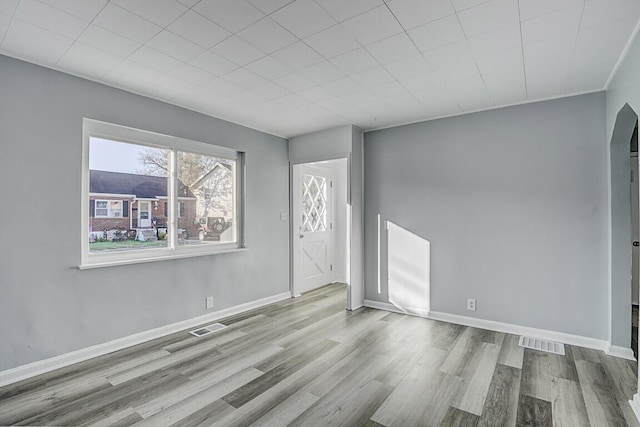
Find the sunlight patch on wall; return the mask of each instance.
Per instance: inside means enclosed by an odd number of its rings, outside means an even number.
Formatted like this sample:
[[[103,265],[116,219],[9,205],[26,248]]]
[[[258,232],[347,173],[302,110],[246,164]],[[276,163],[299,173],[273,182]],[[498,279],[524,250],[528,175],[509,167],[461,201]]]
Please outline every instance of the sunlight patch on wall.
[[[388,279],[388,298],[390,303],[406,313],[424,316],[428,315],[430,308],[430,242],[423,238],[387,220],[386,224],[387,234]]]

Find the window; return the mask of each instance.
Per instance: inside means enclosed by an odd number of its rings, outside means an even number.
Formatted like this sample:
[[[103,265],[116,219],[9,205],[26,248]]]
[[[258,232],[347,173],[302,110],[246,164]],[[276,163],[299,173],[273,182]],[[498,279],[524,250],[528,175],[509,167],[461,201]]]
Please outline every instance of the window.
[[[99,200],[95,200],[95,215],[98,217],[108,217],[108,201]]]
[[[85,119],[83,125],[83,200],[82,225],[82,253],[81,268],[204,255],[239,250],[245,247],[243,226],[244,200],[243,181],[244,153],[222,147]]]
[[[123,206],[122,201],[118,200],[119,201],[99,200],[95,200],[95,217],[123,217]]]

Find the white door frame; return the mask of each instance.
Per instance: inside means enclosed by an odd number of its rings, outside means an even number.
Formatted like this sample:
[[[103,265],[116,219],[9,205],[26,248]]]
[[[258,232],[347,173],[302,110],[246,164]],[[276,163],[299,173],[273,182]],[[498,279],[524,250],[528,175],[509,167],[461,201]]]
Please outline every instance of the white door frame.
[[[347,176],[346,183],[339,183],[339,185],[347,185],[347,200],[348,206],[351,206],[351,172],[352,168],[351,163],[351,154],[348,153],[343,155],[333,156],[294,162],[290,162],[290,202],[289,206],[290,230],[290,291],[292,297],[300,296],[294,288],[294,262],[293,239],[298,237],[294,228],[293,213],[293,189],[294,185],[293,168],[296,165],[315,163],[323,161],[327,161],[345,159],[347,160]],[[349,310],[359,308],[352,305],[353,298],[351,296],[352,290],[351,283],[351,271],[352,267],[351,263],[352,227],[352,209],[348,210],[346,229],[347,233],[348,251],[346,263],[347,277],[349,282],[347,288],[347,300],[346,309]]]

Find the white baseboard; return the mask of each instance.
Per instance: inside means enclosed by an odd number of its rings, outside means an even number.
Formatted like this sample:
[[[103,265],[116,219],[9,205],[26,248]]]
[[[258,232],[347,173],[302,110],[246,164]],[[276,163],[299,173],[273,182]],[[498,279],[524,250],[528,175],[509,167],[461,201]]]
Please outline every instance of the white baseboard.
[[[436,312],[432,311],[429,318],[436,320],[500,332],[516,335],[522,335],[535,337],[568,344],[599,350],[606,351],[609,342],[602,340],[560,332],[512,324],[446,313]]]
[[[630,406],[631,406],[636,417],[640,422],[640,394],[636,393],[633,397],[633,399],[629,401]]]
[[[605,352],[608,355],[629,360],[636,361],[634,354],[632,349],[618,346],[614,346],[608,343]]]
[[[402,314],[405,314],[422,317],[429,318],[429,311],[417,308],[400,308],[390,303],[387,303],[370,300],[364,300],[364,306]]]
[[[290,298],[292,294],[288,291],[283,293],[238,305],[200,316],[131,335],[50,358],[20,366],[0,372],[0,386],[7,385],[35,376],[106,354],[142,343],[203,324],[247,311]]]
[[[380,301],[366,300],[365,298],[364,302],[364,306],[367,307],[398,313],[405,314],[405,313],[393,305],[389,303],[379,302]]]
[[[392,304],[369,300],[365,300],[365,306],[393,312],[416,315],[434,320],[463,325],[472,327],[517,335],[523,335],[546,339],[567,344],[605,351],[612,356],[627,358],[628,354],[622,348],[612,346],[606,341],[593,338],[569,334],[561,332],[547,330],[482,319],[446,313],[430,311],[427,315],[423,315],[416,313],[406,313]],[[607,349],[614,349],[610,354]]]

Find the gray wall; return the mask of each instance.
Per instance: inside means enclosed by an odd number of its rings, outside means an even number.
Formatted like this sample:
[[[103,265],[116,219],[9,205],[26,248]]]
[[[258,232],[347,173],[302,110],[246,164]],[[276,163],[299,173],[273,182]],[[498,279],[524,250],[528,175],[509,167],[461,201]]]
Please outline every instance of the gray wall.
[[[611,232],[611,290],[611,342],[616,345],[628,346],[630,339],[630,310],[631,292],[630,288],[631,252],[628,244],[631,231],[629,196],[630,187],[628,178],[629,174],[629,141],[637,115],[640,110],[640,80],[637,75],[640,70],[640,42],[637,38],[632,43],[626,56],[609,85],[606,96],[607,141],[611,141],[608,163],[610,168]],[[619,126],[614,130],[617,121]]]
[[[365,298],[387,302],[386,266],[382,265],[382,295],[376,290],[376,215],[389,220],[431,242],[431,310],[563,332],[608,340],[608,214],[604,92],[454,117],[365,133]],[[466,298],[477,298],[477,312],[466,311]],[[382,241],[384,264],[386,243]]]
[[[205,296],[213,294],[215,310],[289,291],[289,223],[280,219],[280,212],[288,212],[288,145],[286,140],[163,103],[9,58],[0,55],[0,195],[4,203],[0,253],[0,370],[6,369],[204,314]],[[81,142],[83,116],[90,118],[239,149],[247,152],[247,252],[201,257],[81,271],[77,269],[80,260]]]
[[[351,138],[352,126],[348,125],[333,128],[308,134],[297,136],[290,139],[289,150],[289,159],[292,164],[303,163],[346,157],[351,153]]]

